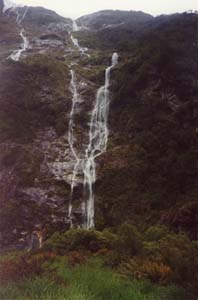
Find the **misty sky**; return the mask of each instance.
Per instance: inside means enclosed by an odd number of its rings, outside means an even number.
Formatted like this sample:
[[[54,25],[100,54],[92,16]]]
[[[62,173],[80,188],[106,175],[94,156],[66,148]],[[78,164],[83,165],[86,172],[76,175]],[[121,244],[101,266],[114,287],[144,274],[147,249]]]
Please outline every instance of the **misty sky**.
[[[110,9],[133,10],[141,10],[145,12],[149,13],[153,15],[165,14],[169,13],[182,12],[188,10],[198,10],[198,0],[14,0],[12,1],[18,4],[23,4],[35,6],[41,6],[52,9],[64,16],[67,16],[72,18],[76,18],[82,15],[104,9]]]

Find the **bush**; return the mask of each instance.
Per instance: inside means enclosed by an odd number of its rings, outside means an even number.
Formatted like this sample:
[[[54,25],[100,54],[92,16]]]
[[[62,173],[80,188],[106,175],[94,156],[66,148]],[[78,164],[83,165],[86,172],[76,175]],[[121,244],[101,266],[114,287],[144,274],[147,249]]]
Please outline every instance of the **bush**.
[[[72,251],[68,253],[67,257],[67,261],[70,266],[74,266],[82,264],[85,264],[89,255],[88,254],[90,253],[84,253],[81,251]]]
[[[144,278],[151,280],[152,282],[159,283],[166,283],[171,281],[172,275],[172,271],[169,266],[165,265],[165,264],[152,261],[144,261],[140,269],[140,272],[143,274]]]
[[[50,251],[67,256],[67,263],[70,265],[77,265],[86,263],[89,258],[94,254],[102,258],[104,265],[113,268],[119,268],[123,275],[138,279],[148,279],[157,283],[166,283],[171,281],[191,289],[195,289],[197,278],[195,274],[198,267],[198,261],[197,256],[198,248],[196,242],[192,243],[184,234],[176,234],[168,231],[166,227],[160,226],[153,226],[148,229],[142,237],[135,226],[125,222],[118,231],[117,235],[113,234],[108,231],[100,232],[93,230],[86,230],[82,229],[70,230],[63,234],[55,233],[44,245],[44,251]],[[41,264],[38,258],[34,257],[39,261],[35,261],[31,264],[29,263],[34,273],[39,274],[40,270],[39,267]]]
[[[144,239],[147,241],[157,241],[166,236],[169,232],[168,228],[164,226],[160,226],[156,225],[157,226],[152,226],[147,229],[144,235]]]
[[[171,281],[172,276],[172,272],[169,266],[166,266],[165,264],[153,261],[145,260],[135,260],[133,259],[121,264],[119,268],[120,273],[124,276],[128,277],[132,279],[139,279],[143,280],[148,279],[155,283],[159,283],[163,284]]]
[[[196,242],[191,242],[187,236],[182,233],[176,234],[172,232],[168,232],[165,228],[157,227],[150,227],[145,234],[146,241],[144,243],[143,256],[149,258],[149,260],[158,264],[167,266],[172,270],[172,281],[176,283],[186,287],[192,290],[192,289],[196,287],[198,280],[197,274],[198,264],[198,247],[196,246]],[[149,267],[150,268],[155,266],[152,263]]]
[[[122,254],[120,255],[129,256],[133,256],[141,253],[143,245],[140,234],[135,226],[127,223],[124,223],[120,228],[118,232],[118,236],[116,246],[117,250]]]
[[[113,242],[115,238],[116,237],[112,234],[107,232],[101,232],[93,230],[77,229],[73,229],[68,231],[63,234],[55,233],[50,239],[46,241],[44,245],[44,249],[50,250],[50,249],[57,252],[61,254],[67,253],[68,251],[83,250],[87,250],[93,252],[93,253],[105,248],[110,249],[113,247]]]
[[[16,282],[25,279],[34,277],[36,275],[40,275],[44,271],[43,266],[45,262],[51,262],[55,260],[56,256],[54,253],[46,252],[42,253],[40,253],[33,255],[29,254],[23,255],[17,257],[1,259],[0,264],[0,281],[1,283],[12,282]]]
[[[104,257],[103,259],[104,261],[104,265],[109,267],[114,268],[116,267],[120,264],[121,260],[120,254],[116,251],[114,251],[110,250],[112,251],[108,251]]]
[[[197,284],[197,280],[196,276],[198,267],[198,262],[197,258],[198,254],[198,249],[194,245],[188,238],[185,234],[169,234],[168,236],[160,240],[159,244],[160,248],[160,252],[163,258],[163,262],[167,265],[172,269],[174,273],[173,280],[179,284],[192,288],[194,286],[195,288]]]

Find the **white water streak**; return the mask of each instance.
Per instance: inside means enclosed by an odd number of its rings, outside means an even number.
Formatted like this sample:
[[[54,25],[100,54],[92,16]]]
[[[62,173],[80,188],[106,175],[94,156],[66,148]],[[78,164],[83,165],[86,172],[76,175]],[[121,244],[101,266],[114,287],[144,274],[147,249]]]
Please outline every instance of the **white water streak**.
[[[78,167],[80,162],[80,158],[79,158],[77,153],[74,147],[74,117],[75,109],[78,99],[79,96],[77,90],[77,86],[75,78],[75,74],[73,70],[70,70],[71,76],[70,89],[73,96],[72,99],[72,106],[70,114],[69,126],[68,135],[68,140],[70,148],[74,157],[76,161],[73,171],[73,173],[71,183],[71,197],[72,199],[77,173],[78,175]],[[72,216],[72,200],[71,198],[69,205],[68,213],[68,217],[70,221],[71,227],[73,227]]]
[[[24,29],[22,29],[20,33],[20,35],[23,41],[23,43],[21,43],[21,48],[17,50],[14,50],[12,54],[7,58],[9,58],[15,61],[19,61],[20,58],[23,52],[27,50],[29,47],[29,43],[27,38],[24,34]]]
[[[19,61],[20,58],[23,52],[30,48],[30,45],[28,40],[24,33],[25,33],[25,31],[23,27],[20,32],[20,35],[22,39],[23,43],[20,44],[21,48],[17,50],[14,50],[12,54],[7,58],[10,59],[11,59],[15,61]],[[16,21],[17,25],[20,25],[26,16],[27,13],[29,9],[28,5],[25,9],[24,12],[21,17],[17,9],[17,6],[11,6],[13,7],[8,7],[12,9],[10,10],[13,11],[16,13],[17,17]]]
[[[79,30],[79,28],[75,20],[72,20],[73,24],[73,28],[72,28],[74,32],[80,31]]]
[[[83,47],[80,46],[78,40],[79,39],[73,38],[75,37],[71,34],[70,33],[70,37],[73,44],[78,50],[81,54],[82,56],[86,55],[84,56],[90,57],[90,55],[86,53],[88,50],[87,48]],[[72,31],[75,32],[79,31],[79,28],[75,20],[73,20],[73,24]]]
[[[29,7],[27,6],[21,18],[19,18],[21,17],[17,15],[17,23],[19,26],[24,19],[29,9]]]
[[[3,2],[4,6],[3,9],[3,13],[5,13],[8,9],[9,11],[8,17],[13,11],[16,15],[16,22],[19,26],[25,17],[28,11],[29,7],[27,5],[26,7],[22,5],[19,5],[9,0],[4,0]],[[24,7],[25,9],[25,10],[22,16],[21,17],[18,11],[18,8],[22,8]]]
[[[108,133],[109,135],[108,126],[108,121],[110,98],[109,88],[110,84],[110,75],[112,68],[114,68],[118,62],[118,54],[114,53],[112,57],[112,62],[111,66],[106,69],[105,76],[105,85],[100,88],[97,92],[96,101],[92,114],[90,129],[89,134],[89,144],[85,156],[84,177],[84,183],[85,195],[88,190],[88,197],[86,205],[87,206],[86,211],[87,214],[85,228],[92,228],[95,226],[94,221],[94,200],[93,185],[96,180],[96,168],[95,159],[106,151],[108,140]]]
[[[71,151],[76,160],[76,162],[73,170],[73,174],[71,182],[71,200],[69,204],[69,211],[68,215],[70,222],[72,219],[72,198],[74,187],[76,183],[76,177],[82,173],[84,177],[84,194],[85,198],[82,204],[82,208],[84,216],[84,222],[83,227],[87,228],[87,229],[95,227],[94,220],[94,198],[93,185],[96,180],[96,168],[95,159],[106,151],[108,139],[108,119],[110,99],[109,89],[110,83],[110,75],[112,68],[114,68],[118,62],[118,54],[114,53],[112,57],[112,64],[106,69],[105,76],[105,85],[98,89],[96,97],[96,101],[92,113],[89,134],[89,143],[85,152],[85,155],[83,159],[79,157],[74,147],[74,117],[76,104],[78,103],[79,97],[77,90],[77,84],[75,79],[75,75],[73,70],[71,70],[71,79],[70,88],[73,96],[72,99],[72,108],[70,113],[69,130],[68,135],[68,139]],[[71,221],[72,227],[73,225]]]

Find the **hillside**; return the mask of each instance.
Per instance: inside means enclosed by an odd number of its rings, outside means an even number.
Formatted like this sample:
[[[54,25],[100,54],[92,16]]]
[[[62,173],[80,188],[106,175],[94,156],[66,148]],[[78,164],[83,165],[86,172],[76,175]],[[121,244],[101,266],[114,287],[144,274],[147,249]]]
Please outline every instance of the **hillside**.
[[[75,21],[60,16],[54,12],[41,7],[16,7],[3,11],[4,2],[0,0],[0,179],[0,234],[1,252],[7,255],[12,251],[31,251],[17,258],[17,264],[24,264],[25,278],[38,256],[43,262],[52,260],[60,281],[65,277],[57,264],[64,255],[75,264],[97,257],[107,266],[131,280],[149,280],[157,284],[175,284],[183,287],[193,299],[197,279],[195,275],[198,228],[197,184],[198,84],[198,14],[186,13],[154,17],[144,12],[107,10],[84,16]],[[175,296],[168,291],[165,300],[175,299],[185,300],[185,296]],[[161,299],[161,291],[154,288],[156,294],[153,299]],[[32,274],[43,274],[44,270],[32,269]],[[11,268],[12,279],[19,275]],[[108,299],[95,295],[93,300]],[[144,293],[139,297],[148,297]]]
[[[103,10],[105,11],[100,11],[92,14],[83,16],[78,19],[77,22],[80,26],[93,30],[100,30],[106,28],[122,27],[123,28],[131,27],[135,27],[153,19],[154,18],[150,15],[142,12],[130,11],[108,10]]]

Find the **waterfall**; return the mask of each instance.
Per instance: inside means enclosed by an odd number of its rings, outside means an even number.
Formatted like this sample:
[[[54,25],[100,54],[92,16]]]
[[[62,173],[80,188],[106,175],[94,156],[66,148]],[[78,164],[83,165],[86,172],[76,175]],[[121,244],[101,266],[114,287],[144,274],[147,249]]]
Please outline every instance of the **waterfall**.
[[[15,13],[17,18],[16,17],[16,22],[19,26],[25,17],[29,9],[28,5],[27,7],[26,5],[26,9],[24,5],[25,10],[20,18],[20,15],[17,9],[20,7],[22,8],[23,7],[22,5],[18,5],[9,0],[3,0],[4,7],[3,8],[3,13],[6,13],[7,10],[9,10],[9,12],[8,16],[10,16],[10,13],[13,12]]]
[[[10,58],[15,61],[19,61],[20,58],[22,53],[28,49],[29,47],[29,43],[27,38],[24,34],[24,29],[22,29],[20,33],[20,35],[23,41],[23,43],[21,43],[21,48],[18,50],[13,51],[13,53],[7,58]]]
[[[28,49],[30,48],[29,42],[27,38],[24,33],[25,33],[25,31],[23,27],[20,32],[20,36],[22,39],[23,43],[21,43],[20,48],[21,49],[15,50],[14,50],[12,54],[7,58],[10,59],[11,59],[15,61],[19,61],[20,58],[22,53]],[[11,13],[11,11],[15,12],[17,17],[16,20],[17,26],[18,24],[19,26],[26,16],[27,13],[29,9],[29,8],[27,5],[21,17],[17,9],[17,5],[8,0],[4,0],[4,7],[3,11],[6,12],[9,8]]]
[[[29,9],[29,7],[27,6],[21,18],[20,17],[18,13],[17,14],[17,23],[19,26],[24,19]]]
[[[69,204],[68,215],[69,220],[72,228],[73,225],[72,218],[72,199],[75,182],[77,174],[77,170],[80,160],[76,151],[74,147],[74,117],[75,109],[78,99],[77,85],[76,82],[75,78],[75,74],[73,70],[70,70],[71,76],[70,88],[72,95],[72,107],[70,113],[69,125],[68,136],[68,140],[70,148],[75,159],[76,160],[73,172],[71,183],[71,199]]]
[[[105,82],[104,86],[100,87],[97,92],[96,99],[94,107],[92,111],[90,127],[89,132],[89,141],[82,159],[77,153],[74,146],[74,117],[76,105],[78,103],[79,97],[77,89],[77,83],[75,78],[75,74],[73,70],[71,70],[71,76],[70,89],[72,93],[72,108],[71,108],[69,125],[68,140],[70,148],[75,159],[75,164],[73,169],[73,173],[71,183],[71,199],[69,204],[68,213],[68,217],[70,221],[72,227],[73,226],[72,217],[72,203],[73,193],[74,187],[76,183],[76,177],[80,174],[82,174],[84,179],[84,200],[82,204],[82,208],[84,216],[84,221],[82,225],[88,229],[94,227],[94,196],[93,185],[96,180],[96,168],[95,159],[99,156],[106,151],[108,139],[108,118],[110,99],[110,95],[109,91],[111,70],[115,67],[118,62],[118,54],[114,53],[112,57],[112,61],[111,66],[108,67],[105,72]]]
[[[75,163],[73,168],[73,172],[71,182],[71,193],[69,205],[68,210],[68,217],[70,224],[71,228],[73,227],[72,212],[73,207],[72,205],[72,201],[74,188],[76,184],[76,179],[79,173],[82,173],[83,167],[82,167],[84,160],[79,157],[75,149],[74,144],[75,139],[74,134],[74,125],[75,127],[74,120],[75,111],[78,101],[79,97],[77,89],[77,84],[74,70],[70,70],[71,77],[70,86],[70,90],[72,94],[72,105],[70,113],[69,127],[68,132],[68,142],[72,153],[75,159]],[[81,54],[82,55],[84,55],[87,50],[86,48],[81,48],[77,39],[73,37],[72,33],[70,31],[70,37],[73,44],[78,50]],[[73,20],[73,22],[72,31],[75,32],[79,30],[78,26],[75,20]]]
[[[84,173],[84,185],[85,195],[87,194],[88,197],[86,203],[86,221],[85,228],[94,228],[94,200],[93,185],[96,180],[96,168],[95,159],[106,151],[108,139],[108,119],[110,99],[109,89],[110,83],[110,75],[112,68],[114,68],[118,62],[118,54],[114,53],[112,57],[112,64],[106,69],[105,76],[105,85],[99,88],[97,92],[96,100],[94,108],[92,114],[89,135],[89,144],[86,150],[85,156]]]
[[[82,56],[85,55],[88,57],[90,57],[90,55],[85,52],[88,51],[88,49],[84,47],[81,47],[79,44],[78,39],[74,38],[74,37],[70,32],[70,37],[73,44],[78,50],[81,54]],[[75,32],[79,31],[79,28],[75,20],[73,20],[72,29],[73,32]]]
[[[73,28],[72,28],[74,32],[79,31],[79,28],[75,20],[72,20],[73,24]]]
[[[83,55],[84,55],[86,50],[88,50],[86,48],[82,48],[79,44],[78,40],[71,35],[71,38],[72,42],[77,49],[78,49],[82,56]]]

